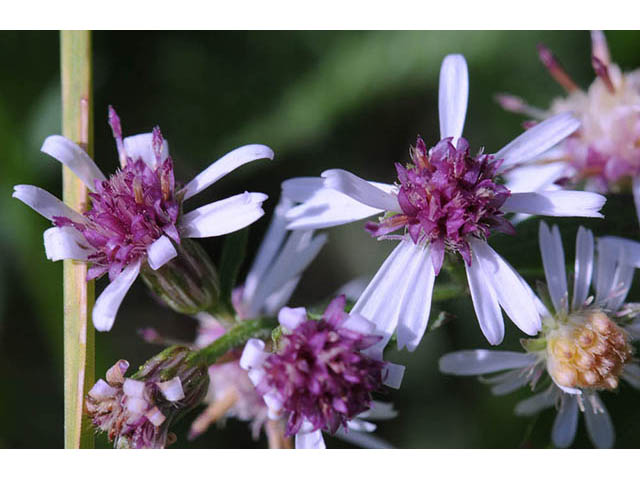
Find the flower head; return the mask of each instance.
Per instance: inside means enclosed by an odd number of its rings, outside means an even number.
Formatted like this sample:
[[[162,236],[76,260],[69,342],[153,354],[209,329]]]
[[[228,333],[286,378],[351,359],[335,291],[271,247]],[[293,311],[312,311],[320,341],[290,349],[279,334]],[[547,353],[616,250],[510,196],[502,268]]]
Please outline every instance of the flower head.
[[[492,155],[480,154],[475,157],[470,155],[468,142],[463,138],[458,139],[456,147],[449,138],[444,138],[434,147],[428,151],[424,141],[419,137],[415,147],[411,149],[412,163],[406,167],[396,163],[399,186],[397,197],[402,213],[387,215],[377,224],[369,222],[367,228],[373,236],[379,237],[404,227],[412,241],[417,244],[427,241],[431,245],[435,271],[439,273],[445,250],[459,252],[467,263],[471,264],[471,250],[467,238],[471,236],[486,239],[493,229],[515,234],[514,229],[499,210],[511,193],[496,181],[496,173],[502,162],[493,160]]]
[[[315,235],[313,231],[287,232],[285,214],[291,206],[291,200],[282,198],[276,207],[272,219],[255,258],[243,283],[234,289],[231,300],[238,320],[242,321],[254,319],[260,316],[274,316],[289,300],[307,266],[313,261],[326,241],[326,235]],[[190,435],[194,437],[204,432],[210,424],[222,418],[232,417],[250,423],[253,438],[257,440],[264,426],[271,443],[280,444],[272,436],[282,436],[281,428],[267,422],[267,407],[249,379],[247,372],[240,367],[238,359],[234,357],[225,363],[209,367],[210,383],[209,392],[205,401],[208,405],[206,409],[192,424]],[[202,314],[197,316],[200,324],[196,341],[196,347],[204,347],[226,333],[226,327],[212,315]]]
[[[249,375],[268,407],[270,418],[278,418],[284,415],[287,419],[286,435],[296,435],[297,446],[310,446],[322,441],[319,431],[324,430],[334,434],[339,428],[348,428],[357,416],[367,411],[372,405],[372,393],[381,390],[383,384],[398,387],[402,370],[369,356],[365,351],[380,341],[380,337],[373,334],[374,326],[360,315],[349,315],[344,312],[345,296],[340,296],[333,300],[319,321],[309,318],[304,308],[291,309],[286,307],[279,312],[279,322],[286,330],[278,340],[272,353],[265,352],[265,343],[255,339],[248,341],[239,364],[249,371]]]
[[[131,378],[124,377],[130,363],[122,359],[107,371],[106,380],[99,380],[88,393],[86,401],[87,412],[95,427],[99,430],[107,433],[110,440],[119,448],[164,448],[170,439],[169,429],[172,422],[199,404],[206,393],[208,384],[208,376],[204,367],[189,365],[187,359],[190,350],[184,347],[171,347],[150,360]]]
[[[542,44],[538,48],[540,58],[553,77],[566,90],[566,95],[554,99],[547,110],[531,107],[522,100],[508,95],[502,95],[497,98],[505,109],[530,116],[539,121],[559,113],[572,112],[581,122],[581,127],[556,148],[533,160],[530,168],[516,169],[507,176],[509,185],[528,185],[537,189],[545,189],[556,186],[582,186],[586,189],[603,193],[623,191],[633,184],[637,210],[640,199],[640,70],[624,73],[616,64],[612,63],[604,34],[599,31],[593,31],[591,64],[597,77],[586,90],[581,89],[569,76],[549,49]]]
[[[581,227],[577,235],[574,287],[573,296],[569,304],[563,249],[557,227],[551,230],[542,222],[540,230],[541,248],[547,283],[548,306],[537,300],[543,319],[543,329],[537,338],[522,340],[526,353],[480,350],[455,352],[441,357],[440,368],[444,373],[460,375],[478,375],[503,371],[507,372],[488,379],[494,394],[507,394],[527,384],[534,390],[540,385],[548,387],[516,406],[516,413],[529,415],[556,403],[560,409],[551,435],[555,445],[565,447],[572,443],[577,427],[577,416],[579,408],[585,413],[589,435],[597,447],[611,447],[614,440],[613,427],[598,393],[616,390],[621,378],[640,389],[640,367],[633,355],[632,339],[637,338],[637,321],[630,320],[637,314],[634,308],[624,303],[631,282],[633,271],[628,252],[618,239],[601,239],[599,243],[594,297],[588,295],[594,269],[594,240],[591,232]],[[640,259],[636,252],[635,263]]]
[[[50,220],[55,226],[45,231],[44,240],[47,257],[52,260],[72,259],[90,262],[88,280],[108,273],[111,282],[97,300],[93,312],[93,321],[98,330],[110,330],[124,296],[141,270],[147,273],[161,297],[167,299],[170,306],[184,313],[194,313],[208,307],[217,294],[215,280],[202,281],[214,270],[210,261],[200,249],[189,245],[186,239],[222,235],[246,227],[264,214],[261,206],[267,195],[259,193],[245,193],[217,201],[183,214],[183,203],[237,167],[260,158],[274,158],[271,149],[262,145],[248,145],[232,151],[211,165],[182,188],[177,189],[168,144],[157,127],[150,133],[123,138],[120,121],[114,110],[109,108],[109,118],[122,168],[107,179],[83,149],[65,137],[52,135],[45,140],[42,150],[71,169],[91,192],[92,207],[83,213],[74,211],[47,192],[37,187],[26,185],[15,186],[13,195]],[[186,284],[190,284],[194,292],[172,292]],[[170,264],[169,271],[157,271]],[[160,283],[171,287],[161,291]],[[189,301],[183,302],[171,297],[185,298]],[[157,279],[164,272],[167,278]]]
[[[440,70],[439,100],[440,140],[430,149],[420,138],[411,152],[413,162],[407,167],[396,165],[398,182],[392,185],[367,181],[347,171],[336,169],[325,171],[320,179],[309,178],[291,179],[283,183],[283,193],[300,204],[288,211],[289,228],[294,230],[334,226],[382,214],[379,224],[368,223],[367,228],[376,237],[400,240],[399,244],[381,267],[352,310],[372,320],[383,337],[377,348],[382,348],[396,331],[398,347],[415,350],[427,328],[434,282],[441,269],[445,251],[461,255],[464,261],[472,299],[482,331],[491,344],[501,343],[504,335],[504,324],[501,309],[526,333],[533,335],[539,331],[541,322],[530,291],[513,268],[490,247],[486,240],[494,230],[513,233],[513,228],[502,214],[511,212],[543,215],[601,217],[599,211],[605,200],[601,195],[584,192],[550,192],[512,191],[500,183],[500,177],[514,167],[543,153],[574,132],[580,123],[569,113],[552,117],[527,131],[494,154],[471,155],[469,144],[462,136],[468,100],[468,76],[466,60],[460,55],[447,55]]]

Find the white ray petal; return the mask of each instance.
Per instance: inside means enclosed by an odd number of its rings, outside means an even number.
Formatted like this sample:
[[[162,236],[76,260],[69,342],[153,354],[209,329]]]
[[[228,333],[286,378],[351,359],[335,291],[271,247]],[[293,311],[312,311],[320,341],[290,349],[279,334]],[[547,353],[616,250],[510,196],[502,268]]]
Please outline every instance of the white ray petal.
[[[621,377],[634,388],[640,390],[640,365],[631,363],[624,366],[624,369]]]
[[[347,171],[339,169],[333,169],[322,172],[322,176],[325,180],[324,185],[328,188],[336,190],[368,206],[386,211],[397,212],[401,211],[396,195],[388,193],[376,187],[369,182]]]
[[[576,434],[578,419],[578,406],[577,397],[573,395],[563,395],[560,408],[555,418],[552,430],[552,440],[555,446],[561,448],[567,448],[572,444]]]
[[[89,245],[79,231],[72,227],[64,226],[66,227],[53,227],[44,231],[44,242],[46,257],[50,260],[55,261],[69,259],[83,261],[87,261],[89,256],[96,251]]]
[[[382,350],[386,345],[398,324],[400,311],[406,295],[412,290],[408,284],[408,277],[405,273],[410,267],[413,260],[420,252],[423,247],[414,245],[411,240],[402,240],[385,261],[352,309],[352,313],[358,313],[376,324],[377,334],[382,335],[383,339],[379,343],[368,349],[367,353],[376,358],[382,356]]]
[[[467,63],[463,55],[457,54],[447,55],[443,61],[440,72],[439,81],[439,94],[438,98],[440,130],[441,138],[453,137],[454,146],[457,140],[462,134],[465,121],[468,100],[469,84]]]
[[[291,279],[272,293],[264,300],[263,305],[258,309],[267,315],[274,316],[281,308],[287,304],[296,288],[300,280],[301,276],[298,276]]]
[[[528,416],[536,414],[542,410],[550,407],[555,404],[555,396],[552,390],[547,390],[534,395],[522,401],[517,404],[514,411],[516,415],[523,416]]]
[[[171,241],[167,236],[163,235],[147,247],[147,260],[149,265],[153,270],[157,270],[163,266],[178,255],[176,250]]]
[[[562,162],[557,162],[545,164],[540,164],[534,163],[526,165],[521,165],[504,175],[506,181],[505,186],[513,193],[522,193],[533,192],[543,190],[553,190],[560,187],[555,186],[554,182],[566,175],[567,165]]]
[[[562,217],[588,217],[603,218],[603,214],[599,213],[606,200],[605,196],[591,192],[556,190],[551,191],[519,193],[512,193],[509,198],[505,201],[501,209],[505,212]]]
[[[511,266],[484,241],[477,239],[471,239],[470,244],[476,258],[484,273],[483,282],[490,283],[500,305],[512,321],[524,332],[530,335],[536,335],[541,328],[541,320],[531,290],[523,285],[524,281]]]
[[[574,287],[572,303],[572,310],[577,310],[583,305],[588,295],[590,285],[593,271],[594,247],[594,240],[593,233],[580,225],[576,239],[576,246],[574,283]]]
[[[553,304],[557,312],[568,310],[568,294],[564,252],[559,229],[555,225],[551,231],[545,222],[541,222],[539,229],[539,239],[540,247],[548,290]]]
[[[307,313],[305,307],[291,308],[287,307],[283,307],[278,314],[278,321],[280,325],[291,331],[295,330],[300,324],[307,320]]]
[[[309,433],[300,433],[300,432],[295,435],[295,449],[325,449],[326,447],[323,438],[321,430],[317,430]]]
[[[382,210],[365,205],[333,189],[323,188],[314,197],[307,201],[290,209],[286,216],[289,222],[286,228],[294,230],[305,230],[327,228],[354,222],[382,213]]]
[[[53,217],[59,216],[68,218],[73,221],[79,223],[85,223],[86,219],[79,213],[69,207],[56,197],[45,190],[35,186],[27,185],[15,185],[12,197],[18,199],[49,220],[53,221]]]
[[[112,327],[119,308],[126,294],[137,277],[140,270],[141,262],[138,261],[125,267],[119,275],[105,288],[96,301],[93,310],[93,323],[97,331],[109,331]]]
[[[400,321],[397,328],[397,336],[398,350],[406,347],[408,351],[414,351],[423,337],[428,324],[431,306],[433,289],[436,275],[432,264],[430,249],[425,246],[413,260],[413,273],[406,272],[410,278],[409,282],[413,285],[413,293],[406,298],[400,310]]]
[[[87,187],[90,191],[95,191],[95,180],[103,181],[107,179],[94,162],[84,150],[74,142],[60,135],[54,135],[46,138],[41,148],[41,151],[51,156],[69,168]]]
[[[153,148],[153,133],[144,133],[123,138],[125,149],[127,156],[134,160],[142,159],[152,170],[156,169],[158,165]],[[160,163],[164,162],[169,155],[169,145],[167,140],[163,138],[163,147],[162,147]]]
[[[268,198],[266,194],[245,192],[201,207],[182,216],[179,225],[183,236],[189,238],[198,238],[224,235],[241,229],[251,224],[264,215],[262,203]]]
[[[504,335],[504,322],[496,294],[491,284],[487,282],[485,274],[474,252],[472,250],[472,261],[470,266],[465,263],[465,268],[471,296],[475,312],[481,329],[484,335],[491,345],[496,345],[502,342]]]
[[[446,354],[439,359],[439,368],[442,373],[456,375],[480,375],[507,370],[519,368],[528,367],[536,363],[538,359],[536,355],[517,352],[490,350],[478,349],[480,350],[464,350]]]
[[[266,300],[289,283],[292,279],[300,276],[306,268],[314,259],[328,239],[325,235],[313,236],[314,231],[296,231],[291,233],[274,262],[270,265],[261,282],[257,287],[248,306],[248,315],[257,315],[265,306]]]
[[[359,333],[363,335],[370,335],[375,334],[376,325],[361,315],[357,313],[352,313],[341,323],[340,327],[349,330]]]
[[[500,150],[495,155],[495,159],[503,159],[503,163],[500,170],[503,171],[508,168],[535,158],[549,149],[570,135],[580,127],[580,123],[571,113],[563,113],[554,116],[542,122],[526,131]]]
[[[639,221],[640,223],[640,177],[635,177],[633,180],[632,185],[632,189],[635,207],[636,209],[636,214]]]
[[[261,159],[273,159],[274,153],[270,148],[264,145],[253,144],[240,147],[228,153],[219,159],[191,180],[182,190],[184,193],[184,201],[192,197],[235,169],[247,163]]]
[[[529,381],[529,377],[519,370],[508,372],[509,376],[504,378],[503,380],[492,387],[491,390],[492,394],[500,396],[501,395],[505,395],[511,393],[527,384]]]
[[[242,297],[245,303],[249,303],[255,292],[260,282],[261,283],[268,268],[272,264],[278,253],[287,235],[285,214],[292,205],[292,201],[282,197],[275,209],[271,222],[264,236],[258,251],[248,273],[244,284]]]
[[[243,350],[239,363],[240,367],[246,370],[261,368],[265,360],[269,357],[269,353],[265,352],[265,344],[262,340],[256,339],[249,339],[247,342]]]
[[[637,268],[640,268],[640,242],[612,236],[598,237],[598,244],[607,245],[606,249],[624,249],[624,255],[623,259]]]
[[[319,191],[325,189],[324,184],[324,179],[320,177],[298,177],[285,180],[281,183],[282,196],[287,198],[295,202],[302,203],[307,201],[314,197]]]
[[[615,440],[615,433],[613,425],[608,412],[602,403],[598,395],[594,392],[592,402],[587,402],[584,413],[586,422],[587,432],[595,447],[607,449],[613,448]],[[592,403],[597,403],[599,406],[597,413]]]
[[[374,401],[372,401],[369,409],[362,413],[357,416],[357,418],[364,418],[374,420],[384,420],[391,419],[397,417],[398,413],[394,408],[393,404],[389,402]]]
[[[383,384],[391,388],[399,389],[401,385],[405,370],[405,366],[389,362],[386,362],[383,369]]]

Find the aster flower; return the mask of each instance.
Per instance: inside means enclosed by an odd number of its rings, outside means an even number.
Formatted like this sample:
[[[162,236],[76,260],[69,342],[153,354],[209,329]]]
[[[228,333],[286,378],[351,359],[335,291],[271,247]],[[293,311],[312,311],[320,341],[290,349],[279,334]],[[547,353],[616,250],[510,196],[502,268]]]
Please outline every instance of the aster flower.
[[[272,149],[262,145],[246,145],[230,152],[212,164],[183,187],[177,189],[168,144],[157,126],[152,132],[123,138],[120,121],[114,110],[110,107],[109,118],[122,167],[107,179],[83,149],[67,138],[57,135],[46,138],[41,150],[68,167],[79,177],[91,192],[92,208],[83,214],[73,210],[49,193],[35,186],[15,185],[13,195],[52,222],[55,226],[44,232],[44,244],[47,257],[51,260],[71,259],[90,262],[87,281],[108,274],[110,283],[96,301],[93,311],[93,321],[97,330],[110,331],[124,296],[141,270],[148,284],[173,308],[183,313],[193,313],[211,306],[217,295],[215,271],[208,258],[199,246],[187,239],[222,235],[244,228],[265,214],[261,207],[267,196],[261,193],[244,193],[211,203],[184,214],[183,203],[241,165],[262,158],[273,158]]]
[[[345,170],[327,170],[318,178],[302,178],[287,180],[283,185],[284,194],[301,203],[289,211],[290,229],[321,228],[344,224],[383,213],[378,223],[367,223],[367,229],[374,237],[400,240],[399,244],[384,263],[352,310],[371,319],[383,336],[377,356],[396,329],[399,347],[415,350],[427,327],[434,281],[442,266],[445,252],[459,253],[464,260],[472,299],[482,331],[491,344],[499,344],[505,335],[501,307],[520,329],[533,336],[540,328],[540,319],[529,291],[513,268],[488,245],[487,238],[495,231],[514,233],[513,227],[504,217],[505,212],[520,212],[556,216],[579,216],[596,217],[605,200],[601,195],[582,192],[513,193],[499,183],[499,176],[507,170],[544,152],[577,129],[580,123],[569,114],[553,117],[531,129],[494,154],[471,154],[468,141],[461,137],[467,108],[468,78],[466,61],[462,55],[449,55],[444,59],[440,74],[439,105],[441,140],[430,150],[420,137],[410,152],[412,161],[408,166],[397,164],[398,184],[390,185],[366,181]]]
[[[597,76],[587,90],[583,90],[572,80],[549,49],[542,44],[538,48],[540,58],[552,76],[566,90],[566,96],[554,99],[549,108],[545,110],[527,105],[525,101],[511,95],[499,95],[498,100],[505,109],[526,115],[537,122],[562,112],[572,112],[581,122],[581,128],[555,148],[507,174],[508,186],[513,192],[525,187],[530,190],[542,190],[581,186],[587,190],[603,193],[624,191],[632,187],[637,211],[640,212],[640,70],[624,73],[619,66],[611,62],[609,51],[604,34],[598,30],[591,33],[592,45],[591,63]]]
[[[271,222],[243,285],[233,290],[232,301],[238,322],[263,316],[274,316],[288,302],[303,272],[316,256],[326,241],[326,235],[314,235],[313,231],[287,232],[285,215],[293,202],[283,197],[276,208]],[[253,438],[257,440],[262,428],[266,428],[268,436],[279,435],[278,427],[268,423],[267,407],[251,382],[245,370],[240,367],[238,358],[221,364],[209,366],[210,386],[205,402],[209,405],[193,423],[190,434],[192,439],[204,432],[211,423],[222,418],[234,418],[251,423]],[[205,313],[198,315],[200,325],[195,344],[199,349],[223,336],[227,330],[214,316]]]
[[[206,367],[192,365],[188,362],[190,350],[185,347],[175,346],[167,349],[146,362],[134,376],[129,378],[123,377],[130,366],[126,360],[120,360],[106,372],[106,380],[100,379],[88,393],[86,401],[86,411],[97,430],[107,433],[110,441],[118,448],[163,448],[169,443],[174,435],[169,432],[172,423],[201,402],[207,390],[208,380]]]
[[[456,375],[481,375],[504,372],[484,380],[492,386],[492,393],[499,395],[508,394],[528,384],[538,392],[516,405],[517,415],[531,415],[556,404],[558,411],[552,433],[553,443],[559,447],[569,447],[575,437],[579,410],[584,412],[588,434],[594,445],[601,448],[612,448],[615,438],[612,423],[599,394],[615,390],[621,378],[636,388],[640,388],[640,366],[633,356],[632,340],[640,338],[636,323],[631,320],[638,312],[635,306],[624,303],[632,280],[634,268],[631,264],[640,260],[640,255],[630,259],[629,253],[619,246],[618,239],[600,239],[598,243],[597,265],[594,265],[594,240],[591,231],[580,227],[577,235],[573,295],[569,302],[563,247],[557,226],[551,230],[542,222],[540,228],[540,244],[548,290],[549,306],[545,306],[540,299],[537,303],[543,316],[543,329],[538,337],[521,341],[527,353],[500,351],[476,350],[453,352],[440,358],[440,371]],[[591,283],[595,288],[595,296],[588,296]]]
[[[286,436],[295,435],[296,448],[324,448],[322,429],[334,434],[341,429],[370,430],[373,425],[367,422],[361,416],[372,418],[377,412],[379,405],[373,402],[372,393],[381,391],[383,384],[398,389],[403,371],[402,367],[380,361],[363,352],[382,339],[374,334],[375,326],[359,314],[348,314],[344,312],[346,301],[344,295],[332,300],[320,320],[311,319],[304,308],[282,308],[277,317],[284,332],[273,347],[273,351],[267,353],[265,343],[257,339],[248,340],[240,361],[241,367],[247,369],[251,380],[267,405],[269,417],[275,419],[283,417],[287,419]]]

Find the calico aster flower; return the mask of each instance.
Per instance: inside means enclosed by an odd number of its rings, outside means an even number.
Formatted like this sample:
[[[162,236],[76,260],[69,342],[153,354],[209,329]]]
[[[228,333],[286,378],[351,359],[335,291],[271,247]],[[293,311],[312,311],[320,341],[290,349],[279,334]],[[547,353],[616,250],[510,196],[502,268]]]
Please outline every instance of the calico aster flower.
[[[187,360],[190,352],[186,347],[175,346],[167,349],[146,362],[133,377],[124,378],[130,364],[125,360],[120,360],[106,372],[106,380],[100,379],[88,393],[86,401],[87,412],[94,426],[100,431],[107,433],[110,441],[118,448],[164,448],[170,441],[169,429],[174,421],[199,404],[207,391],[208,379],[205,366],[190,366]]]
[[[278,340],[272,352],[265,351],[266,345],[262,340],[251,339],[245,347],[240,362],[268,406],[270,418],[276,419],[282,417],[287,419],[286,436],[296,435],[296,448],[324,448],[322,429],[334,434],[340,429],[359,429],[368,427],[359,416],[366,415],[372,416],[371,407],[376,407],[371,394],[381,390],[383,384],[398,389],[403,371],[402,367],[377,360],[363,352],[380,340],[380,336],[374,334],[375,326],[359,314],[348,314],[344,312],[346,301],[345,296],[339,296],[331,302],[320,320],[309,319],[305,308],[284,308],[279,311],[278,319],[285,332]]]
[[[556,216],[577,216],[598,217],[605,198],[597,194],[582,192],[513,193],[500,183],[499,176],[507,170],[546,151],[578,128],[579,122],[568,113],[553,117],[528,131],[494,154],[472,154],[467,140],[461,137],[466,113],[468,93],[468,77],[466,61],[462,55],[449,55],[444,59],[440,74],[439,105],[441,140],[430,150],[421,138],[411,152],[412,162],[406,166],[397,164],[398,182],[394,185],[366,181],[345,170],[327,170],[318,178],[290,179],[283,184],[284,194],[301,203],[288,213],[290,229],[321,228],[344,224],[382,213],[379,223],[367,223],[367,229],[374,237],[400,240],[399,244],[384,263],[352,310],[371,319],[384,337],[377,347],[382,349],[396,329],[398,346],[415,350],[427,327],[434,281],[442,265],[445,252],[459,253],[464,260],[472,298],[482,331],[491,344],[500,344],[504,335],[504,325],[500,306],[525,333],[535,335],[540,327],[540,320],[531,295],[518,274],[487,244],[487,239],[494,231],[515,232],[504,216],[508,211]]]
[[[287,232],[285,215],[292,203],[289,199],[283,198],[276,208],[271,222],[243,285],[234,289],[232,301],[238,321],[252,319],[262,316],[274,316],[288,302],[304,271],[317,255],[326,241],[326,235],[314,235],[313,231]],[[238,360],[232,360],[220,365],[209,366],[210,386],[206,401],[210,405],[194,422],[191,431],[191,436],[196,437],[205,431],[211,423],[222,418],[233,417],[243,421],[251,422],[253,437],[257,439],[263,427],[267,426],[267,407],[251,382],[245,370],[240,367]],[[201,348],[216,340],[226,332],[225,327],[213,315],[203,314],[198,316],[200,324],[196,345]]]
[[[183,214],[183,203],[241,165],[262,158],[273,159],[273,151],[264,145],[246,145],[230,152],[215,162],[180,189],[176,185],[168,144],[157,126],[152,132],[123,138],[120,121],[114,110],[110,107],[109,118],[122,167],[107,179],[83,149],[67,138],[57,135],[46,138],[41,150],[71,169],[90,190],[91,208],[83,214],[73,210],[45,190],[29,185],[15,185],[13,195],[55,224],[43,234],[46,256],[51,260],[71,259],[89,262],[88,281],[108,273],[110,283],[96,301],[93,311],[94,326],[101,331],[110,331],[122,300],[141,270],[146,271],[152,284],[157,282],[153,273],[166,266],[172,275],[188,276],[192,292],[181,290],[179,297],[190,301],[184,305],[168,301],[169,305],[181,312],[197,311],[213,300],[217,286],[201,289],[200,283],[205,284],[215,278],[215,270],[189,239],[222,235],[241,229],[259,219],[264,213],[261,206],[268,196],[261,193],[244,193],[211,203]],[[182,288],[179,281],[167,288]],[[176,262],[185,257],[184,265]]]
[[[533,390],[539,385],[543,386],[535,395],[516,405],[516,415],[531,415],[554,404],[559,407],[552,431],[552,442],[559,447],[568,447],[572,443],[576,433],[579,409],[584,413],[588,433],[594,445],[601,448],[612,448],[615,438],[613,426],[600,396],[603,392],[615,390],[621,378],[640,390],[640,367],[633,355],[632,341],[640,338],[639,321],[633,319],[638,313],[637,306],[624,303],[631,284],[634,271],[633,263],[640,261],[640,244],[636,245],[635,257],[630,256],[630,251],[620,246],[620,239],[606,238],[599,240],[597,262],[594,269],[594,240],[591,232],[581,227],[577,234],[573,295],[569,303],[563,248],[557,226],[551,230],[542,222],[540,229],[540,243],[550,303],[548,308],[538,299],[538,305],[543,316],[543,330],[537,338],[521,341],[527,353],[483,350],[461,351],[448,354],[440,358],[440,371],[456,375],[483,375],[498,372],[505,372],[486,379],[495,395],[504,395],[529,384]],[[595,288],[595,296],[588,296],[591,283]]]
[[[538,48],[541,60],[553,77],[565,90],[568,95],[554,99],[550,107],[545,110],[529,106],[522,99],[509,95],[499,95],[498,100],[505,109],[524,114],[537,121],[565,112],[572,112],[581,122],[581,128],[555,148],[507,174],[508,186],[514,191],[556,189],[565,186],[582,186],[587,190],[603,193],[624,191],[632,186],[637,212],[640,212],[640,69],[625,73],[615,64],[611,62],[608,46],[604,34],[598,30],[591,33],[592,43],[592,65],[597,77],[585,92],[569,76],[548,48],[542,45]]]

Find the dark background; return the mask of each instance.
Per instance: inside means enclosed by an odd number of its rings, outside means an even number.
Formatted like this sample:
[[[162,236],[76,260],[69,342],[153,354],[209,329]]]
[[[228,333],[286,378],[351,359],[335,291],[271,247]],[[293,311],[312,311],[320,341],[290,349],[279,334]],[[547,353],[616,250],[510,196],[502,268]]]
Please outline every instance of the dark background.
[[[104,172],[112,172],[118,164],[115,148],[106,120],[108,103],[120,113],[125,135],[149,131],[157,123],[170,142],[178,179],[185,181],[232,148],[249,143],[266,143],[276,151],[275,162],[260,161],[232,173],[193,201],[201,204],[246,190],[267,192],[270,198],[265,208],[269,213],[277,201],[280,182],[289,177],[316,175],[330,167],[345,168],[372,180],[393,182],[393,162],[407,160],[408,147],[420,133],[430,145],[438,139],[437,79],[442,56],[456,52],[466,55],[470,73],[470,100],[465,132],[473,150],[495,151],[521,132],[521,118],[502,111],[492,98],[496,92],[508,91],[527,98],[531,103],[545,108],[561,91],[537,60],[536,44],[543,41],[553,49],[578,84],[586,88],[592,80],[588,32],[94,32],[95,159]],[[0,165],[0,448],[50,448],[63,446],[62,347],[62,264],[45,260],[41,235],[49,222],[10,196],[14,183],[37,184],[59,196],[61,191],[60,165],[38,151],[46,135],[60,133],[59,37],[57,32],[4,32],[0,34]],[[390,395],[400,414],[396,419],[380,423],[379,434],[395,446],[405,448],[514,447],[549,447],[553,412],[549,410],[534,418],[516,418],[511,411],[518,400],[527,397],[526,389],[504,397],[492,397],[488,388],[474,379],[443,376],[437,370],[437,358],[445,352],[465,348],[486,348],[468,297],[438,306],[456,315],[455,320],[426,337],[414,354],[393,352],[389,359],[409,364],[402,389]],[[164,333],[188,340],[193,337],[195,322],[163,308],[150,298],[141,282],[137,282],[125,300],[112,332],[96,334],[97,378],[120,357],[137,365],[160,349],[143,343],[135,332],[142,326],[153,326]],[[291,303],[297,305],[320,301],[353,276],[372,275],[394,245],[369,239],[359,223],[330,230],[330,242],[307,272]],[[617,447],[639,447],[640,394],[623,384],[618,393],[603,395],[617,429]],[[516,239],[496,237],[490,242],[532,281],[541,277],[536,224],[524,224]],[[265,447],[265,439],[253,443],[246,425],[232,420],[189,444],[184,434],[194,413],[175,429],[180,439],[175,447]],[[627,196],[613,202],[608,220],[583,222],[601,233],[618,232],[635,239],[639,236],[632,203]],[[640,65],[639,32],[608,32],[613,59],[626,71]],[[268,216],[251,227],[249,253],[254,253],[268,222]],[[507,320],[507,338],[501,348],[518,349],[518,329]],[[573,243],[577,222],[562,221],[566,242]],[[202,241],[215,259],[219,258],[221,239]],[[581,420],[575,447],[590,446]],[[568,246],[567,261],[573,263],[572,246]],[[329,446],[345,446],[341,442],[329,440]],[[96,445],[108,446],[102,437]],[[97,283],[99,293],[106,280]]]

